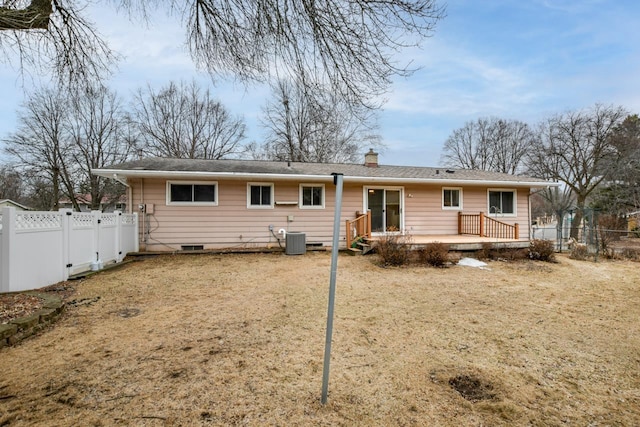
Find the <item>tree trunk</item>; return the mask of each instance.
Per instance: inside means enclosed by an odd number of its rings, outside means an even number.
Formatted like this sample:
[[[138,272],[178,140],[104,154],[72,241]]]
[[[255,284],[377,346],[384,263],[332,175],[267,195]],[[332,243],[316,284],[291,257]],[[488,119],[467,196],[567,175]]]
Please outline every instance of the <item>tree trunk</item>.
[[[582,196],[577,196],[576,202],[577,206],[576,212],[573,218],[571,225],[571,232],[570,237],[578,241],[580,234],[581,224],[584,217],[584,211],[585,207],[586,197]]]
[[[91,210],[101,210],[101,200],[103,195],[99,185],[100,183],[98,177],[94,175],[92,175],[90,180]]]
[[[59,173],[56,167],[53,171],[52,184],[52,189],[53,197],[52,204],[50,208],[54,211],[58,211],[59,209],[60,192],[59,179]]]

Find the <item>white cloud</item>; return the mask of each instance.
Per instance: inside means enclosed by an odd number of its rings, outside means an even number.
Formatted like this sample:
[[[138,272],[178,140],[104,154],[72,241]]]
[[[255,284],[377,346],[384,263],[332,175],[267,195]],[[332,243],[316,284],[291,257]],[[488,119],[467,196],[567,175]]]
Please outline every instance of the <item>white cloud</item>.
[[[448,115],[456,115],[460,116],[502,114],[510,112],[517,107],[521,108],[536,101],[539,96],[530,86],[531,79],[527,75],[526,67],[501,64],[499,60],[488,57],[481,57],[474,53],[454,46],[435,43],[427,48],[423,58],[424,68],[408,79],[396,81],[384,110],[389,111],[439,116]]]

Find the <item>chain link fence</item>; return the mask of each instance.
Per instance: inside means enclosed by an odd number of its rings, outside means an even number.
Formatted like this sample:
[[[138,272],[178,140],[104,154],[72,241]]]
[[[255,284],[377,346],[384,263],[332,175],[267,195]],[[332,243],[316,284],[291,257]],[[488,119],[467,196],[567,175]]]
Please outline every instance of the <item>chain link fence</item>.
[[[564,211],[559,211],[555,215],[534,219],[531,231],[531,239],[553,240],[557,252],[573,251],[577,247],[582,248],[589,255],[596,257],[600,255],[611,257],[618,255],[637,258],[640,253],[640,221],[636,213],[625,216],[617,216],[600,212],[591,208],[582,210],[575,209]]]

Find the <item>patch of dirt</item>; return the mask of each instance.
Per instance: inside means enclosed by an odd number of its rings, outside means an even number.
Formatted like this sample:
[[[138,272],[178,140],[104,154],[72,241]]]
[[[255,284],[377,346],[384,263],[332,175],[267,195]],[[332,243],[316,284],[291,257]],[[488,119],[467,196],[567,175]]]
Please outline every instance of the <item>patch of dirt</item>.
[[[90,298],[86,298],[74,299],[67,302],[67,305],[71,307],[85,306],[91,305],[99,301],[100,300],[100,296],[95,296],[97,297]]]
[[[458,375],[448,380],[451,387],[459,393],[467,400],[473,402],[477,402],[483,400],[492,400],[496,398],[496,395],[493,390],[493,385],[485,382],[475,376],[463,375]]]
[[[141,314],[141,310],[136,308],[125,308],[120,310],[116,312],[120,317],[127,318],[135,317]]]
[[[272,254],[163,256],[102,272],[72,284],[77,289],[69,297],[66,314],[50,328],[13,346],[0,349],[0,425],[99,425],[226,425],[446,426],[640,425],[640,321],[640,267],[628,261],[575,261],[561,254],[556,264],[491,262],[487,270],[458,266],[440,270],[421,266],[378,268],[378,256],[362,257],[339,256],[328,404],[320,405],[331,256],[327,253],[308,253],[299,257]],[[70,291],[60,285],[58,292]]]

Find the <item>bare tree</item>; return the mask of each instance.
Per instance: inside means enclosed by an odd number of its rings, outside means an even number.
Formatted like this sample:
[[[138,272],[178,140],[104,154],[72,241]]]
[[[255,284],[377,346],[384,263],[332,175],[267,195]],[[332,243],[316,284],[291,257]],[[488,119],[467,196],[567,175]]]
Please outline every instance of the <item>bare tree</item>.
[[[52,206],[55,206],[59,201],[54,194],[51,182],[45,178],[28,170],[21,173],[27,184],[27,204],[31,209],[42,211],[50,210]]]
[[[627,115],[623,108],[596,104],[593,108],[555,115],[543,121],[540,125],[538,138],[529,158],[529,172],[535,176],[559,180],[567,186],[575,198],[576,210],[570,237],[578,238],[578,227],[582,219],[587,198],[607,176],[617,163],[618,156],[610,138],[614,130]]]
[[[590,204],[602,211],[616,215],[623,215],[640,207],[640,119],[636,113],[626,117],[612,132],[610,140],[618,155],[615,163],[610,169],[606,182],[595,191]]]
[[[116,95],[102,86],[81,93],[42,89],[29,96],[20,113],[18,130],[3,140],[6,152],[14,158],[30,189],[33,205],[40,208],[58,210],[62,195],[70,200],[75,210],[80,210],[77,193],[81,190],[90,194],[91,209],[99,209],[101,201],[106,194],[118,198],[124,189],[91,174],[91,169],[127,161],[130,151],[130,145],[125,133],[127,123]]]
[[[449,136],[444,145],[443,150],[442,163],[447,166],[458,167],[469,169],[486,170],[489,168],[489,161],[487,149],[488,145],[488,120],[480,118],[475,122],[468,122],[461,128],[454,130],[453,134]]]
[[[73,177],[74,171],[71,159],[71,148],[70,141],[64,136],[65,124],[69,114],[68,99],[59,91],[48,89],[44,89],[30,94],[18,116],[19,125],[18,130],[3,140],[6,152],[16,160],[24,169],[27,175],[46,179],[51,185],[50,209],[58,210],[61,195],[65,193],[73,202],[75,208],[79,210],[74,197]]]
[[[208,89],[203,90],[193,81],[188,85],[183,82],[177,84],[173,82],[156,93],[150,86],[145,92],[141,90],[137,93],[134,118],[140,133],[140,138],[146,152],[159,156],[181,158],[220,159],[242,152],[241,142],[245,137],[246,127],[242,119],[231,115],[220,102],[212,98]]]
[[[13,165],[6,164],[4,165],[0,165],[0,200],[7,199],[20,203],[24,203],[24,193],[25,191],[23,178]]]
[[[4,53],[3,58],[10,62],[12,52],[17,55],[19,68],[26,67],[45,72],[53,71],[60,83],[69,88],[104,77],[108,74],[111,66],[117,59],[117,55],[113,53],[88,20],[81,14],[86,5],[78,4],[74,1],[56,0],[2,0],[0,4],[0,50]]]
[[[527,124],[516,120],[507,120],[491,117],[493,118],[480,118],[473,122],[467,122],[462,128],[456,129],[446,141],[443,148],[442,162],[447,166],[471,169],[486,170],[514,174],[521,172],[526,154],[535,137],[534,133]]]
[[[490,145],[489,150],[492,154],[491,159],[491,170],[497,171],[503,173],[516,174],[522,171],[526,155],[535,138],[535,134],[526,123],[515,120],[504,120],[498,119],[492,124],[491,128]]]
[[[67,134],[73,144],[71,148],[74,164],[78,166],[77,178],[79,186],[84,188],[85,192],[89,194],[90,206],[92,210],[100,209],[102,200],[106,197],[113,201],[118,199],[123,193],[125,187],[120,184],[115,186],[112,181],[92,174],[90,170],[124,162],[129,159],[132,150],[131,141],[126,137],[128,123],[122,105],[116,94],[101,86],[87,89],[81,96],[74,97],[66,125]]]
[[[185,26],[190,53],[197,65],[214,76],[234,76],[243,81],[263,81],[275,76],[293,77],[300,86],[311,87],[319,83],[326,83],[346,101],[360,103],[385,91],[394,76],[411,74],[411,70],[397,62],[393,55],[404,48],[419,45],[424,38],[431,36],[438,20],[443,17],[444,11],[431,0],[406,1],[332,0],[301,1],[296,0],[167,0],[156,2],[141,0],[122,0],[117,3],[120,8],[146,17],[148,10],[162,7]],[[0,10],[0,46],[18,51],[21,63],[53,61],[61,80],[97,75],[113,57],[112,53],[80,13],[87,2],[66,0],[3,0]]]
[[[375,132],[377,127],[374,112],[364,107],[356,108],[347,105],[329,91],[318,88],[310,94],[305,88],[281,79],[273,88],[274,101],[268,103],[264,109],[262,124],[268,135],[262,149],[261,158],[307,162],[337,163],[354,161],[358,159],[364,148],[379,145],[379,137]]]

